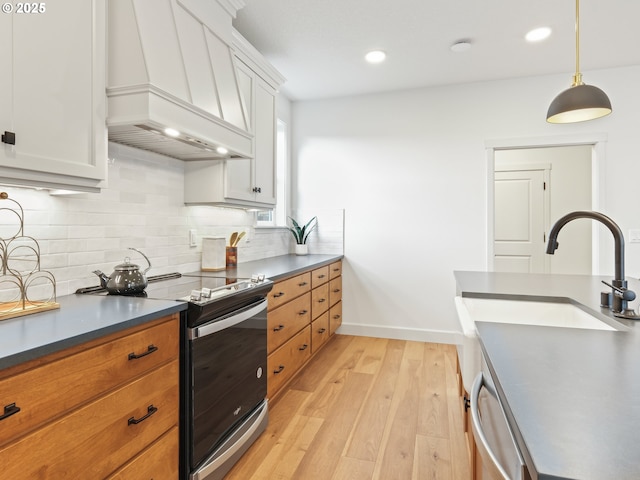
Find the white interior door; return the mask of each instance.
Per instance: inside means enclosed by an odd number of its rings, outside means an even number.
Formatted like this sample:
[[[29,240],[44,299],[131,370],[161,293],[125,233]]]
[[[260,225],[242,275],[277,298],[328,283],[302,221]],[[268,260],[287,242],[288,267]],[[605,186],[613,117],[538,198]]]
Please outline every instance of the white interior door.
[[[508,272],[539,273],[545,273],[545,170],[519,170],[517,171],[496,171],[494,190],[495,200],[494,235],[494,271]]]

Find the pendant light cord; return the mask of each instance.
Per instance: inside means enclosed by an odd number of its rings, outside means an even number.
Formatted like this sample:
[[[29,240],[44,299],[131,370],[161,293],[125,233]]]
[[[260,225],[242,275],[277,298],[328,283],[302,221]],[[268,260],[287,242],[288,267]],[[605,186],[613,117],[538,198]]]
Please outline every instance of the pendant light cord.
[[[575,25],[576,43],[576,69],[575,74],[573,80],[573,86],[581,85],[585,83],[582,80],[582,75],[580,72],[580,62],[579,58],[580,48],[580,32],[579,9],[579,0],[576,0],[576,21]]]

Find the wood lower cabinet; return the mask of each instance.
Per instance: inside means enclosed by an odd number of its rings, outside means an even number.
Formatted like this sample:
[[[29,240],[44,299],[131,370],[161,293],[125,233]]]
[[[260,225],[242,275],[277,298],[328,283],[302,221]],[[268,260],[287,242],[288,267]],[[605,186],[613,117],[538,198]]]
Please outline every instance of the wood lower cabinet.
[[[268,356],[267,366],[268,370],[267,382],[268,388],[268,398],[272,398],[281,387],[304,365],[311,355],[311,327],[307,326],[276,351]]]
[[[268,375],[267,379],[269,400],[274,398],[279,392],[327,341],[336,330],[340,323],[331,321],[331,311],[335,308],[334,315],[339,314],[340,322],[342,317],[341,308],[341,261],[322,266],[280,281],[275,284],[268,298]],[[332,300],[340,304],[331,307]],[[339,292],[331,292],[331,286]]]
[[[342,324],[342,302],[340,301],[331,307],[329,311],[329,321],[330,335],[333,335],[336,331]]]
[[[0,371],[0,402],[20,408],[16,413],[0,420],[0,460],[5,478],[19,479],[44,478],[106,478],[120,471],[141,472],[160,471],[154,463],[157,456],[162,456],[162,471],[177,473],[171,476],[156,475],[152,478],[177,478],[178,465],[179,371],[179,317],[175,314],[153,322],[143,329],[139,327],[86,345],[69,349],[66,355],[57,354],[50,362],[46,357],[21,366],[22,371],[11,376]],[[139,478],[128,476],[116,478]]]

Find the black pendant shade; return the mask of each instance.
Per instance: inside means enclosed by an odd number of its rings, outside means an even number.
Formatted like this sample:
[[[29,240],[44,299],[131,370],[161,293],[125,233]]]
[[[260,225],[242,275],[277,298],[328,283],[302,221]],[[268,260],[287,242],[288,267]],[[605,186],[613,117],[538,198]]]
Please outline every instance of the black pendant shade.
[[[602,117],[610,114],[612,110],[611,103],[605,92],[594,86],[584,84],[580,70],[579,56],[580,50],[580,38],[579,34],[580,30],[579,13],[579,0],[576,0],[576,24],[575,28],[576,38],[576,71],[573,77],[573,82],[570,88],[562,92],[554,99],[549,107],[547,114],[547,122],[552,123],[573,123],[586,121]]]
[[[608,115],[612,110],[610,101],[606,93],[597,87],[590,85],[582,84],[573,86],[559,94],[552,102],[547,113],[547,122],[552,123],[573,123],[591,120]]]

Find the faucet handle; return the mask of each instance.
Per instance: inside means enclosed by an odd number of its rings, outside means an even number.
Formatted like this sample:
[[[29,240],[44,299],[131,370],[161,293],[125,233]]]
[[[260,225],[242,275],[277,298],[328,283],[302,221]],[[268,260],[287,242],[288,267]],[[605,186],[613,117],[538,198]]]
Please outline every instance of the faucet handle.
[[[635,292],[629,289],[625,288],[617,287],[611,284],[610,284],[603,280],[602,283],[608,286],[614,290],[615,291],[621,294],[622,300],[629,301],[631,301],[635,300],[636,296]]]

